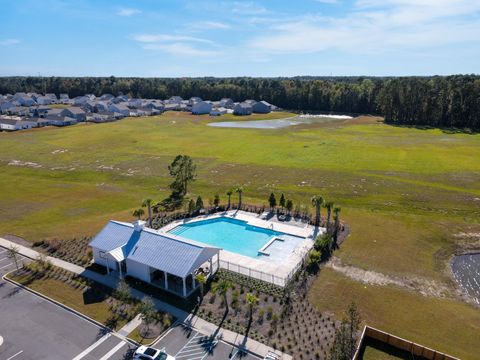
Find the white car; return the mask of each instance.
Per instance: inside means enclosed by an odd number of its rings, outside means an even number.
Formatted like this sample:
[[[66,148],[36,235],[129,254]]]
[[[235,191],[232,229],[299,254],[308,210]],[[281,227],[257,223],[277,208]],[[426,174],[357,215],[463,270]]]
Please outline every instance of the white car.
[[[150,347],[144,346],[140,346],[135,352],[133,358],[133,360],[175,360],[175,357],[168,355],[165,351],[165,349],[160,350]]]

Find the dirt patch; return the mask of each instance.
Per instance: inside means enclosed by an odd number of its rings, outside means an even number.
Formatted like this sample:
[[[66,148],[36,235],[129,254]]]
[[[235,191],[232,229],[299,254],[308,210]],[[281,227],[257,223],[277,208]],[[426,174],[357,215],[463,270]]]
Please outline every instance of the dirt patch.
[[[43,165],[33,162],[22,161],[18,160],[12,160],[7,164],[10,166],[28,167],[33,168],[39,168],[43,167]]]
[[[325,266],[331,268],[356,281],[371,285],[384,286],[392,285],[418,292],[425,296],[438,297],[442,298],[451,297],[451,292],[448,287],[436,281],[418,277],[394,277],[370,270],[366,270],[352,266],[344,265],[339,258],[333,257]]]

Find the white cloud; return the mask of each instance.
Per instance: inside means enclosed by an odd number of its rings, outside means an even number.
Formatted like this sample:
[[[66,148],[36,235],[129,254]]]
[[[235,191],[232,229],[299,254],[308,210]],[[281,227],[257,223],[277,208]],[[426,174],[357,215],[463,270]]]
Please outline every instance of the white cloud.
[[[235,1],[237,2],[232,2],[234,3],[228,6],[230,7],[231,5],[231,11],[234,13],[248,15],[254,15],[268,12],[266,8],[254,2],[250,1]]]
[[[160,50],[176,56],[203,56],[201,57],[209,56],[213,56],[218,55],[217,51],[208,50],[204,49],[198,49],[184,43],[179,42],[175,43],[164,44],[154,43],[144,44],[142,47],[147,50]]]
[[[158,50],[177,56],[211,56],[216,55],[219,53],[211,48],[217,44],[210,40],[202,38],[183,35],[159,34],[143,34],[132,36],[132,39],[142,44],[142,48],[146,50]]]
[[[340,17],[303,16],[303,18],[281,24],[272,24],[262,35],[254,37],[249,43],[250,47],[266,53],[310,53],[333,49],[351,53],[375,53],[403,50],[407,51],[431,48],[437,46],[464,44],[480,46],[480,23],[475,15],[480,11],[480,2],[464,0],[358,0],[353,10]]]
[[[204,21],[206,22],[201,22],[197,24],[196,23],[196,27],[203,29],[227,29],[231,27],[227,24],[221,22],[209,21]]]
[[[314,0],[317,2],[325,4],[336,4],[340,2],[337,0]]]
[[[120,8],[117,12],[116,14],[119,16],[126,17],[128,17],[142,13],[141,12],[141,10],[133,8]]]
[[[196,37],[180,35],[160,34],[141,34],[132,36],[133,40],[143,43],[148,43],[167,42],[178,41],[195,42],[212,44],[214,43],[210,40]]]
[[[20,40],[18,39],[11,38],[9,39],[0,40],[0,45],[6,46],[11,45],[15,45],[20,43]]]

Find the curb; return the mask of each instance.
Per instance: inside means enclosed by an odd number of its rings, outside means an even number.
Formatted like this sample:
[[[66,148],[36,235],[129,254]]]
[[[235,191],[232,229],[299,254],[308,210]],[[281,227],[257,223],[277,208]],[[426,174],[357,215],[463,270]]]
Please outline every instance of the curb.
[[[8,282],[33,294],[58,306],[67,311],[72,313],[81,318],[89,322],[121,339],[131,343],[132,345],[139,346],[140,344],[133,340],[125,336],[125,337],[120,335],[115,331],[107,327],[103,324],[76,310],[35,290],[21,284],[7,277],[10,274],[16,270],[14,270],[2,276],[3,280]]]

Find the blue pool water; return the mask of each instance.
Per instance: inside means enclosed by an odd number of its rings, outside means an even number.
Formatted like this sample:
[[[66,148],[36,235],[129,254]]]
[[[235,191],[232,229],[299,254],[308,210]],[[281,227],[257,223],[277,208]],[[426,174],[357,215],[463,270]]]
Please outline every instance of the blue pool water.
[[[274,236],[284,235],[283,233],[267,229],[265,229],[249,225],[244,221],[223,217],[179,225],[169,232],[173,234],[209,245],[216,246],[228,251],[251,257],[257,258],[259,249],[265,245]]]

